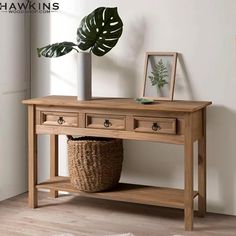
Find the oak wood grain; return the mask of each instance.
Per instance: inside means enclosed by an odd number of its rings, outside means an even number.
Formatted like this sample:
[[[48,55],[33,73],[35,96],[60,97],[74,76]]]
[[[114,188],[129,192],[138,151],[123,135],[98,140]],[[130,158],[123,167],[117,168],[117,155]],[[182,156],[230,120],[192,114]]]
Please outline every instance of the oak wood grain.
[[[86,127],[89,128],[93,128],[104,129],[109,130],[107,129],[116,130],[125,130],[126,125],[125,124],[125,116],[114,115],[104,114],[98,114],[88,113],[90,114],[86,114]],[[107,128],[105,125],[107,121]]]
[[[185,128],[184,149],[184,199],[184,214],[185,226],[185,230],[189,231],[193,230],[193,197],[192,199],[193,191],[193,149],[192,124],[193,119],[192,114],[187,114],[185,118]]]
[[[78,115],[75,113],[71,113],[49,112],[45,111],[47,112],[41,112],[41,117],[42,123],[40,124],[47,125],[51,125],[68,126],[73,126],[77,127],[78,125]],[[62,120],[62,122],[61,123],[58,121]]]
[[[122,183],[118,184],[116,188],[101,192],[91,193],[82,192],[73,187],[72,186],[68,177],[56,177],[44,182],[37,185],[37,189],[48,189],[53,190],[57,189],[58,190],[72,192],[77,193],[81,196],[84,196],[94,198],[99,198],[118,201],[131,202],[151,205],[162,206],[166,206],[176,208],[184,208],[184,191],[179,189],[159,187],[155,187],[139,185],[128,184]],[[193,191],[192,199],[198,195],[197,191]]]
[[[192,101],[156,101],[155,103],[147,105],[140,104],[134,101],[134,99],[125,99],[119,98],[121,99],[115,98],[111,99],[105,98],[97,98],[92,100],[86,101],[78,101],[76,97],[72,96],[47,96],[49,97],[37,98],[22,101],[25,104],[45,105],[54,106],[68,106],[80,108],[88,108],[111,109],[119,109],[130,110],[159,111],[182,112],[193,112],[201,109],[211,104],[211,102],[205,101],[206,102]]]
[[[134,119],[134,131],[137,132],[159,133],[166,134],[176,134],[176,118],[164,118],[154,117],[150,117],[144,116],[146,117],[135,116]],[[157,130],[153,130],[153,125],[157,124],[158,128]]]
[[[211,102],[179,101],[157,101],[153,104],[147,105],[138,104],[132,99],[107,99],[101,98],[88,101],[77,101],[76,97],[64,96],[47,96],[49,97],[30,99],[22,102],[29,105],[29,205],[33,208],[37,206],[37,192],[36,187],[37,181],[37,155],[36,148],[37,134],[51,134],[51,150],[50,181],[45,183],[38,184],[37,188],[45,188],[51,190],[51,196],[56,197],[59,190],[78,193],[78,190],[72,188],[67,179],[61,179],[57,176],[58,172],[57,134],[88,136],[142,140],[184,145],[184,190],[133,185],[119,185],[118,189],[101,193],[97,193],[89,194],[80,192],[81,195],[86,196],[131,202],[180,208],[184,208],[185,222],[185,230],[193,230],[193,198],[198,194],[193,189],[193,142],[199,140],[198,150],[199,156],[198,176],[199,180],[198,187],[200,192],[199,203],[199,214],[203,216],[206,208],[206,144],[205,140],[206,136],[206,125],[205,116],[206,108]],[[157,122],[164,129],[160,133],[154,132],[151,125]],[[58,124],[57,119],[64,116],[67,121],[67,125],[62,125]],[[104,121],[108,120],[112,125],[108,127],[104,127]]]
[[[199,192],[198,201],[198,214],[200,217],[204,217],[206,213],[206,109],[203,109],[202,114],[202,135],[200,139],[198,141],[198,188]]]
[[[36,187],[37,181],[37,135],[35,129],[36,128],[35,123],[35,106],[33,105],[29,105],[28,108],[28,175],[29,195],[29,205],[32,209],[33,208],[37,207],[38,202],[37,199],[37,191]]]
[[[36,129],[37,134],[53,134],[74,135],[87,136],[115,138],[125,139],[136,140],[151,141],[167,143],[174,144],[183,144],[184,142],[184,135],[173,135],[167,134],[149,133],[133,132],[127,131],[102,129],[82,128],[61,127],[57,126],[44,126],[38,125],[37,124]]]
[[[58,177],[58,135],[51,134],[50,137],[50,177],[51,179],[56,177],[57,175]],[[58,196],[58,191],[56,190],[50,190],[49,196],[55,198],[59,197]]]

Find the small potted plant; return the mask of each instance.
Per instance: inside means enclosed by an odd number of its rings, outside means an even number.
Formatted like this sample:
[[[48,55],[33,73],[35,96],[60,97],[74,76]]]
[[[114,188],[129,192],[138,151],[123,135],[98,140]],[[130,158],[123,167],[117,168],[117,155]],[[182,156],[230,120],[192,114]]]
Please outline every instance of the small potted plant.
[[[51,44],[37,49],[38,55],[40,57],[42,56],[50,58],[63,56],[74,50],[78,53],[78,100],[87,100],[91,99],[91,52],[97,56],[103,56],[111,50],[117,43],[119,39],[122,34],[123,28],[123,23],[118,13],[117,8],[99,7],[89,14],[82,19],[80,25],[77,30],[77,43],[69,42],[64,42]]]

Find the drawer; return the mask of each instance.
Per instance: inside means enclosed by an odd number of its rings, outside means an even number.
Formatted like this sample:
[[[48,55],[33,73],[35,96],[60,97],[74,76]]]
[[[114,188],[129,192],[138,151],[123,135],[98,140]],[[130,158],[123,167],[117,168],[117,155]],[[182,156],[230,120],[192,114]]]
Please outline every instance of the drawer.
[[[176,134],[176,118],[154,117],[134,117],[134,131],[139,132],[157,133],[166,134]]]
[[[47,125],[60,126],[73,127],[77,127],[78,125],[78,115],[77,113],[63,112],[45,111],[40,111],[40,125]]]
[[[124,130],[125,128],[125,116],[115,115],[97,114],[86,114],[86,128],[104,129],[119,130]]]

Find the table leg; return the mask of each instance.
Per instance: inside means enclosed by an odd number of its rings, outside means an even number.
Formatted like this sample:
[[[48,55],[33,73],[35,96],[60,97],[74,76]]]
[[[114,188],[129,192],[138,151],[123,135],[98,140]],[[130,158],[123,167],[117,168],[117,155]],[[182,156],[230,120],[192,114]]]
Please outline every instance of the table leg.
[[[58,176],[58,135],[50,135],[50,177],[51,179],[57,176]],[[55,198],[59,197],[58,196],[58,191],[54,190],[50,190],[49,196]]]
[[[187,230],[191,231],[193,228],[193,149],[192,132],[191,127],[192,129],[192,117],[191,115],[187,115],[185,119],[185,132],[184,153],[184,203],[184,212],[185,230]]]
[[[38,204],[37,193],[36,184],[37,186],[37,137],[35,129],[35,106],[33,105],[29,105],[28,108],[28,197],[29,207],[34,208],[36,208]]]
[[[203,118],[202,116],[203,122],[203,135],[198,141],[198,194],[199,192],[198,199],[198,214],[200,217],[204,217],[206,212],[206,109],[203,109]]]

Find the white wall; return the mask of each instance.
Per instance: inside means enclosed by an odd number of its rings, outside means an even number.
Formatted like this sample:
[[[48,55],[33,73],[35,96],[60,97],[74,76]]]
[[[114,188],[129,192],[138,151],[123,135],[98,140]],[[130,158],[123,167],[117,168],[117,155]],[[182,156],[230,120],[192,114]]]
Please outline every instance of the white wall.
[[[90,12],[98,6],[117,6],[124,23],[124,31],[122,37],[115,48],[103,58],[93,57],[93,96],[121,96],[138,97],[143,81],[144,55],[145,51],[176,51],[181,54],[178,61],[175,99],[212,100],[214,104],[208,109],[207,122],[208,142],[207,146],[208,162],[207,168],[208,172],[207,184],[208,204],[208,211],[236,215],[236,161],[235,157],[236,113],[236,96],[235,92],[236,84],[235,66],[236,0],[177,0],[147,0],[131,1],[119,0],[80,1],[72,0],[70,1],[60,1],[60,13],[51,14],[50,20],[40,16],[35,17],[33,26],[35,39],[32,43],[32,48],[45,45],[51,42],[58,42],[64,40],[75,40],[77,27],[82,17]],[[125,158],[122,177],[123,181],[154,185],[183,187],[183,148],[179,146],[145,142],[125,141]],[[75,94],[76,89],[75,70],[73,63],[73,54],[57,59],[38,59],[35,49],[32,53],[33,77],[33,90],[35,96],[50,94]],[[66,151],[61,144],[61,161],[60,170],[62,174],[66,174]],[[40,163],[42,172],[40,178],[44,179],[48,173],[48,161],[44,160]],[[40,138],[40,144],[47,149],[46,140]],[[65,145],[65,140],[61,138],[61,143]],[[44,158],[44,153],[40,153],[41,157]]]
[[[27,191],[27,149],[26,130],[27,118],[26,107],[20,102],[27,97],[29,92],[29,59],[28,55],[30,47],[29,42],[29,24],[28,17],[23,14],[16,14],[0,13],[0,26],[1,30],[0,43],[0,107],[0,115],[0,200],[8,198]]]

